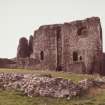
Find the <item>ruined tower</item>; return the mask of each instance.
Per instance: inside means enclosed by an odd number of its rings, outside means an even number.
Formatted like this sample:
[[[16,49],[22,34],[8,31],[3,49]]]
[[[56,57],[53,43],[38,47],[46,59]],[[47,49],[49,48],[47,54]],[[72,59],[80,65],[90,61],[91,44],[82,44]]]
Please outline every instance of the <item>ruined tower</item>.
[[[30,53],[30,58],[33,59],[37,60],[37,62],[39,62],[36,66],[40,69],[56,70],[60,70],[78,73],[98,73],[101,71],[101,67],[102,61],[101,63],[103,50],[102,45],[102,31],[100,21],[101,20],[97,17],[91,17],[93,18],[88,18],[84,20],[75,21],[67,23],[62,24],[46,25],[42,26],[37,30],[34,33],[32,40],[33,41],[31,45],[32,53]]]
[[[42,26],[37,30],[36,30],[34,34],[33,45],[33,55],[32,53],[31,57],[40,61],[40,65],[41,69],[45,69],[56,70],[58,67],[59,66],[61,65],[61,61],[62,57],[61,58],[62,53],[61,48],[62,48],[61,33],[61,25],[45,25],[47,26]]]
[[[101,68],[101,64],[102,48],[102,32],[101,28],[100,19],[97,17],[91,17],[93,18],[88,18],[85,20],[80,21],[76,21],[69,23],[65,23],[62,27],[62,38],[63,42],[62,46],[63,52],[63,57],[62,57],[65,70],[69,71],[73,72],[71,71],[78,73],[76,72],[83,73],[89,73],[100,72]]]

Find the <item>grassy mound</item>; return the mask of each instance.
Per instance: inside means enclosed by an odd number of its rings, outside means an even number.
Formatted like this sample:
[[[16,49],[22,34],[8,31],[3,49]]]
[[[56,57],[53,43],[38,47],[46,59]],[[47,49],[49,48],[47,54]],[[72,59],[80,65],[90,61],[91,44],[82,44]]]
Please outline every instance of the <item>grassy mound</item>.
[[[35,97],[29,98],[31,97],[23,96],[20,92],[14,91],[0,91],[0,105],[105,105],[105,90],[103,89],[104,90],[91,89],[90,91],[91,93],[86,95],[82,97],[77,97],[73,99],[70,100],[58,98],[44,97]],[[29,70],[15,69],[0,69],[0,73],[5,72],[23,73],[35,73],[37,75],[41,75],[50,74],[54,77],[62,77],[66,79],[70,79],[77,83],[78,81],[88,78],[97,78],[100,76],[98,75],[92,75],[80,74],[76,74],[60,72],[43,71],[42,69],[42,71],[36,70],[38,71],[33,70]]]

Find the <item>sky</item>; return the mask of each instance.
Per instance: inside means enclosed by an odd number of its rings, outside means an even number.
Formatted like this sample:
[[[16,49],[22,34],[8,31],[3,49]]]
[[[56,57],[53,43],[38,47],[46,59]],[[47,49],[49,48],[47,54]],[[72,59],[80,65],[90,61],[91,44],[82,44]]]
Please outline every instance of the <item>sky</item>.
[[[80,20],[84,19],[88,17],[96,16],[100,17],[103,31],[103,49],[105,53],[105,0],[0,0],[0,58],[12,58],[16,56],[17,48],[20,36],[21,37],[27,37],[27,38],[34,33],[34,30],[38,29],[38,27],[42,25],[59,23],[70,22],[74,20]]]

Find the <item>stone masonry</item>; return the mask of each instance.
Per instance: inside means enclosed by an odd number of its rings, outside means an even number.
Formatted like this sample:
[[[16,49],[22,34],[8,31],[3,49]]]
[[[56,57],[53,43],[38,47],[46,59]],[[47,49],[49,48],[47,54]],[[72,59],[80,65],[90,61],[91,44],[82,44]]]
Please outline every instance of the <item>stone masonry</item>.
[[[80,81],[77,83],[75,83],[71,80],[66,79],[59,77],[53,77],[49,74],[42,75],[38,75],[26,73],[27,74],[13,73],[0,73],[0,90],[7,90],[11,91],[12,90],[16,90],[22,92],[22,94],[26,95],[30,97],[39,96],[56,97],[61,98],[65,98],[70,99],[74,97],[83,96],[85,95],[86,96],[93,88],[96,92],[97,94],[98,89],[104,90],[105,88],[105,77],[101,78],[91,79],[87,79]]]
[[[64,71],[78,73],[86,73],[90,74],[97,73],[105,75],[104,65],[105,63],[105,54],[103,53],[102,38],[102,30],[100,21],[99,17],[93,17],[83,20],[79,20],[62,24],[46,25],[39,27],[40,28],[34,31],[34,34],[29,37],[29,41],[24,37],[20,38],[19,43],[17,50],[17,56],[15,59],[11,59],[12,64],[6,61],[2,60],[0,61],[2,66],[0,67],[13,68],[25,68],[34,69],[49,70]]]

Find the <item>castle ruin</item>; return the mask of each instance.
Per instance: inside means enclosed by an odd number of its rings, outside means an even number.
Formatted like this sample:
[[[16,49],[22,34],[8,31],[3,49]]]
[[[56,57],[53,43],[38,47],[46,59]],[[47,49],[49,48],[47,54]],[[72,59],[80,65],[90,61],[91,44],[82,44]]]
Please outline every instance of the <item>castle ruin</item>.
[[[98,17],[91,17],[93,18],[88,18],[84,20],[80,20],[62,24],[46,25],[39,27],[39,29],[34,32],[34,35],[30,36],[29,43],[27,39],[23,37],[23,38],[20,39],[18,48],[17,53],[17,66],[20,67],[27,68],[31,68],[47,70],[65,71],[79,73],[101,73],[103,70],[103,55],[102,36],[102,30],[100,20]]]

